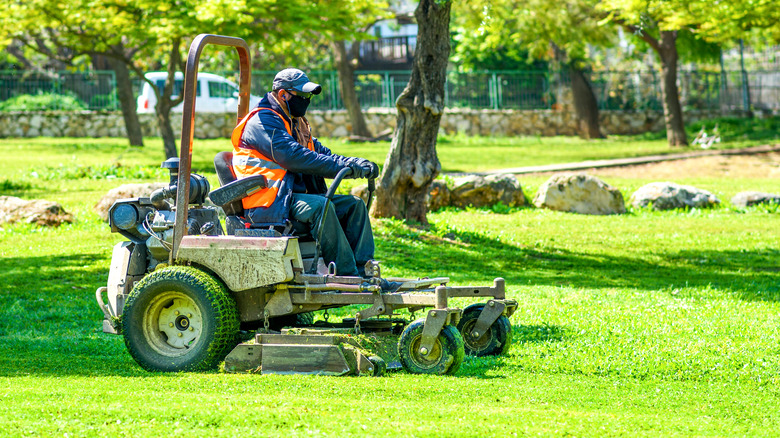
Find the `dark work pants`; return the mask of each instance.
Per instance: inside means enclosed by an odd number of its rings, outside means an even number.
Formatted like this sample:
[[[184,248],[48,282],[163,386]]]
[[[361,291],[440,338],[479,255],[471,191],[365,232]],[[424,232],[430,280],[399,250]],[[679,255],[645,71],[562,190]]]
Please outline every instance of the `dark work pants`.
[[[326,263],[334,262],[336,266],[337,275],[363,275],[365,262],[374,258],[374,243],[373,236],[366,206],[360,198],[348,195],[335,195],[331,203],[322,228],[321,242],[322,256]],[[290,217],[298,229],[296,221],[306,226],[313,237],[317,238],[319,222],[327,200],[324,196],[294,193],[292,199]]]

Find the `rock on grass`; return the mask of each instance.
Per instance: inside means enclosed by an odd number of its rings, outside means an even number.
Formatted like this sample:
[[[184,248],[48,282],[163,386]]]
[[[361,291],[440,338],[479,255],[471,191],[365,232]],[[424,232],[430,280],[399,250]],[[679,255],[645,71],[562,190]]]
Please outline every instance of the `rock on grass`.
[[[626,211],[622,193],[616,188],[593,176],[581,173],[577,174],[564,174],[554,175],[540,187],[533,201],[536,207],[581,214],[598,215],[622,214]]]
[[[652,205],[653,210],[669,210],[683,208],[705,208],[714,206],[720,203],[720,200],[714,195],[708,191],[691,186],[681,185],[671,182],[654,182],[646,185],[638,189],[631,197],[631,204],[636,208],[642,208]]]
[[[18,222],[30,223],[45,226],[58,226],[64,223],[72,223],[74,219],[72,214],[66,212],[60,204],[54,202],[43,200],[24,200],[20,198],[9,196],[0,196],[0,223],[6,223],[10,224]]]
[[[731,199],[731,203],[736,207],[744,208],[755,205],[764,204],[780,204],[780,194],[775,194],[752,191],[745,191],[737,194]]]

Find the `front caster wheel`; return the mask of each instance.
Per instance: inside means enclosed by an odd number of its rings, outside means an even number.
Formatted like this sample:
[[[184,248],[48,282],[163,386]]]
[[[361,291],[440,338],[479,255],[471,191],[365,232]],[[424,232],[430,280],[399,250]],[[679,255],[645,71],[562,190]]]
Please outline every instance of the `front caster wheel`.
[[[470,356],[493,356],[506,354],[511,343],[512,338],[511,325],[508,319],[502,315],[492,324],[484,335],[476,339],[470,335],[484,307],[484,304],[475,304],[466,308],[458,324],[458,328],[464,340],[466,354]]]
[[[214,369],[237,343],[239,320],[235,301],[222,284],[212,276],[192,267],[173,266],[157,270],[147,276],[134,287],[125,306],[122,319],[125,344],[133,358],[146,370],[172,372]]]
[[[373,365],[374,369],[373,376],[376,377],[380,377],[385,375],[387,370],[387,366],[385,360],[378,356],[373,355],[368,358]]]
[[[401,335],[398,344],[398,349],[401,362],[408,372],[418,374],[435,374],[440,375],[456,373],[464,359],[464,348],[463,339],[457,329],[450,325],[445,325],[436,340],[431,351],[425,356],[420,351],[425,319],[419,319],[408,325]]]

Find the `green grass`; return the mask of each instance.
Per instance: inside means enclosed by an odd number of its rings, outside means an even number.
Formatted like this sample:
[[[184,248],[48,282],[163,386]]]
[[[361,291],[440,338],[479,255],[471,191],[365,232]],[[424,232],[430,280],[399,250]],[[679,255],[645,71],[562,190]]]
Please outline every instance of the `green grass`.
[[[727,199],[740,190],[780,191],[777,179],[675,179],[713,191],[725,202],[719,209],[663,212],[632,210],[621,216],[582,216],[521,207],[500,215],[483,209],[447,210],[430,214],[431,227],[423,229],[388,220],[374,221],[378,255],[386,275],[449,276],[454,284],[490,284],[498,275],[506,279],[510,297],[519,300],[519,309],[512,317],[514,344],[507,358],[467,359],[455,377],[414,376],[399,371],[381,379],[240,375],[212,373],[157,374],[144,372],[127,354],[121,337],[103,334],[93,291],[106,283],[112,246],[121,240],[91,210],[104,191],[123,183],[166,179],[158,140],[152,138],[143,150],[126,148],[121,140],[59,139],[5,139],[0,144],[0,188],[1,194],[58,201],[77,218],[75,223],[55,229],[3,224],[0,233],[0,431],[9,436],[155,436],[181,434],[187,436],[588,436],[775,436],[780,424],[780,331],[780,224],[777,209],[756,207],[742,210],[731,207]],[[567,139],[572,155],[557,156],[547,143],[520,145],[524,139],[466,140],[450,138],[439,149],[444,168],[455,169],[469,161],[455,152],[475,147],[528,153],[501,167],[526,165],[525,157],[541,157],[535,164],[582,159],[591,143]],[[330,141],[335,152],[381,160],[387,145],[351,145]],[[207,156],[226,145],[227,140],[196,143],[208,152],[196,157],[195,166],[215,183]],[[633,190],[650,181],[639,178],[608,180],[628,197]],[[519,178],[529,196],[547,178],[535,176]],[[622,154],[633,153],[634,143],[625,141]],[[492,151],[483,161],[501,163]]]

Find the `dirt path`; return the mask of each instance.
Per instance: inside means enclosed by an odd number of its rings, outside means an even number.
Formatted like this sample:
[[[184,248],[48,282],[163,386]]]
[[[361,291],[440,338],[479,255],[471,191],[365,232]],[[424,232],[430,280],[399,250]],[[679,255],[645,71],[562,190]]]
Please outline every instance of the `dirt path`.
[[[691,177],[769,178],[780,178],[780,144],[739,150],[723,151],[693,151],[677,155],[678,159],[667,156],[642,157],[630,159],[604,160],[589,162],[573,163],[498,170],[489,173],[510,173],[530,175],[543,175],[560,172],[585,172],[593,175],[626,178],[636,177],[650,179],[670,179],[682,176]]]
[[[780,178],[780,151],[766,154],[752,155],[742,155],[712,156],[628,166],[607,168],[589,169],[587,173],[599,176],[609,177],[657,179],[672,179],[682,176],[694,178],[711,177],[738,178]]]

